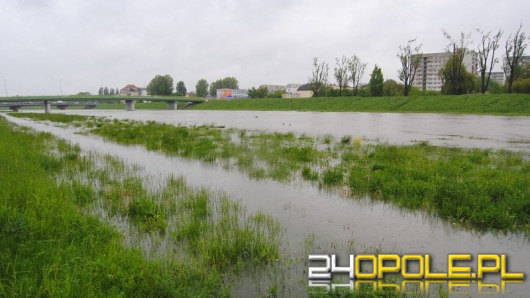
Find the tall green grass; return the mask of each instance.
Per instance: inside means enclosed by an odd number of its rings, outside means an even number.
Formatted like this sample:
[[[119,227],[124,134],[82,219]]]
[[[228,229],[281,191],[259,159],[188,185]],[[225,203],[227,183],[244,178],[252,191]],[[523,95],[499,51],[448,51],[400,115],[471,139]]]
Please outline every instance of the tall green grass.
[[[225,281],[226,275],[233,271],[232,267],[256,266],[278,259],[279,226],[271,217],[260,213],[247,215],[237,203],[225,198],[215,199],[215,195],[204,190],[199,191],[187,187],[182,179],[170,178],[165,186],[154,192],[149,189],[138,175],[128,171],[122,163],[109,157],[98,158],[92,154],[84,155],[79,148],[57,140],[48,134],[31,132],[26,129],[12,126],[2,118],[0,124],[0,218],[0,296],[79,296],[170,297],[229,296],[230,284]],[[184,230],[183,219],[197,217],[207,220],[200,223],[199,234],[192,240],[185,237],[176,237]],[[149,253],[138,240],[144,239],[161,240],[168,235],[173,239],[161,254]],[[188,207],[196,204],[209,211],[205,214]],[[115,227],[124,224],[130,228],[118,231]],[[223,245],[227,239],[233,242]]]

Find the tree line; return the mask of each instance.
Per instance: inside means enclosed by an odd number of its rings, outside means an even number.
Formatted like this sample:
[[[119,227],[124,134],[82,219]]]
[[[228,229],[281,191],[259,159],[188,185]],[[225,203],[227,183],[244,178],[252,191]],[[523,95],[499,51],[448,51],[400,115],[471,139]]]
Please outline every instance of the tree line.
[[[182,96],[186,96],[188,92],[184,82],[180,80],[174,88],[173,78],[169,75],[156,75],[149,83],[146,88],[149,95],[159,95],[166,96],[171,95]],[[239,89],[239,85],[238,80],[234,77],[227,77],[215,81],[210,84],[204,79],[200,79],[196,84],[194,93],[190,92],[190,96],[202,97],[206,97],[209,95],[215,97],[218,89],[222,89],[226,88],[231,89]]]
[[[119,88],[114,89],[112,88],[104,87],[100,87],[98,93],[98,95],[119,95],[120,93],[120,92]]]
[[[522,60],[525,54],[527,38],[521,27],[514,34],[510,34],[504,43],[504,53],[503,70],[506,77],[506,86],[501,86],[495,81],[491,79],[491,74],[495,65],[499,63],[498,52],[503,31],[499,30],[495,33],[476,30],[479,36],[479,42],[476,51],[478,64],[477,75],[473,74],[471,70],[465,68],[464,59],[469,52],[472,43],[471,34],[460,33],[459,37],[455,39],[443,29],[443,34],[449,43],[445,49],[449,56],[447,63],[440,69],[439,74],[442,81],[442,94],[459,94],[479,92],[483,93],[520,92],[530,93],[530,64],[523,65]],[[357,56],[336,58],[333,74],[336,84],[334,89],[328,81],[329,73],[329,64],[325,62],[320,62],[316,56],[313,60],[313,68],[308,83],[315,97],[326,96],[391,96],[417,94],[434,94],[438,92],[426,92],[412,86],[422,59],[421,45],[415,39],[411,39],[404,45],[400,45],[396,55],[400,62],[398,73],[399,82],[392,80],[384,80],[382,69],[376,64],[371,72],[369,81],[367,85],[361,87],[360,82],[365,72],[367,65]],[[180,80],[174,87],[173,78],[169,75],[156,75],[147,86],[148,95],[169,95],[186,96],[188,92],[184,82]],[[226,77],[209,83],[204,79],[200,79],[195,86],[195,92],[190,92],[191,96],[204,97],[210,95],[215,98],[218,88],[240,89],[238,81],[235,77]],[[265,86],[257,88],[253,87],[248,90],[249,97],[255,98],[276,97],[282,97],[282,91],[270,93]],[[100,88],[99,95],[119,94],[119,90],[105,88]]]
[[[457,40],[443,29],[443,36],[449,41],[445,50],[449,57],[447,62],[438,72],[442,82],[442,94],[459,94],[479,92],[483,93],[490,92],[495,93],[508,92],[530,93],[530,63],[523,64],[527,39],[521,25],[515,33],[509,35],[505,42],[504,51],[503,71],[506,78],[506,86],[501,86],[495,81],[491,80],[491,74],[494,67],[500,61],[495,55],[500,46],[500,41],[503,34],[502,29],[495,33],[489,32],[485,33],[479,29],[475,30],[479,35],[479,41],[476,51],[478,63],[478,75],[473,74],[471,70],[467,70],[464,64],[464,58],[470,51],[470,45],[472,44],[471,33],[466,34],[462,32]],[[362,62],[356,55],[349,57],[344,56],[335,59],[334,78],[337,85],[334,89],[328,81],[329,63],[319,62],[317,56],[313,60],[313,69],[308,81],[314,97],[325,96],[393,96],[426,93],[412,86],[418,69],[421,65],[423,54],[421,50],[422,45],[417,43],[417,39],[411,39],[404,45],[400,46],[397,55],[401,66],[398,72],[399,83],[393,80],[384,80],[381,68],[375,64],[368,84],[359,91],[359,82],[363,75],[367,64]],[[433,94],[437,92],[426,92]]]

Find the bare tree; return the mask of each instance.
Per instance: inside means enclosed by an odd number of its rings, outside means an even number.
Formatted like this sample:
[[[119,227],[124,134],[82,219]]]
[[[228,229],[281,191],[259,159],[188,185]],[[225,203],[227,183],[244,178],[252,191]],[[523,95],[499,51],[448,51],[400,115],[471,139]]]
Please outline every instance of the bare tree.
[[[499,62],[497,58],[495,58],[495,52],[498,48],[500,39],[502,35],[502,30],[499,30],[498,33],[491,37],[491,32],[488,32],[486,35],[482,30],[478,29],[476,30],[481,36],[481,43],[478,47],[479,65],[479,69],[481,81],[481,93],[485,93],[488,88],[492,70],[494,65]],[[489,57],[491,52],[491,58]]]
[[[507,79],[508,93],[512,93],[512,87],[513,83],[517,78],[517,73],[518,67],[520,67],[526,46],[526,37],[524,32],[521,32],[522,26],[521,24],[514,37],[511,34],[508,38],[505,45],[505,53],[506,55],[504,63],[504,72]]]
[[[448,75],[444,78],[450,81],[444,83],[449,83],[450,89],[450,94],[459,94],[459,83],[462,81],[465,68],[463,64],[464,57],[467,53],[467,49],[471,42],[471,35],[470,33],[466,35],[462,32],[460,35],[460,39],[456,40],[443,29],[443,34],[450,42],[446,49],[450,56],[449,61],[453,61],[447,65],[452,69],[447,70]]]
[[[328,76],[329,66],[325,61],[319,64],[317,56],[313,58],[313,67],[312,76],[309,80],[310,86],[313,92],[313,96],[316,97],[321,96],[327,84]]]
[[[352,82],[353,93],[356,97],[358,91],[358,87],[360,80],[364,74],[365,69],[367,64],[361,62],[361,60],[355,55],[349,59],[348,64],[348,70],[350,74],[349,78]]]
[[[336,66],[334,70],[334,75],[336,80],[339,87],[339,95],[342,96],[342,92],[347,86],[350,80],[350,78],[348,74],[348,58],[344,56],[343,55],[340,61],[339,58],[336,58]]]
[[[406,47],[399,46],[399,51],[396,56],[400,59],[401,64],[401,68],[398,72],[398,76],[400,80],[404,83],[404,96],[408,96],[414,80],[416,72],[422,59],[422,55],[420,51],[422,45],[421,44],[413,48],[412,45],[416,42],[416,38],[408,41]]]

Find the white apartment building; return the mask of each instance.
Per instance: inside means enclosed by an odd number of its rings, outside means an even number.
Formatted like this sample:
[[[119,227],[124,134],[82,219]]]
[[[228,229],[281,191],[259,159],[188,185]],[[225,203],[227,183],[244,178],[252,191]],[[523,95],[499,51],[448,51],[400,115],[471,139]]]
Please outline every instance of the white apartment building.
[[[440,53],[432,53],[422,54],[422,58],[413,82],[413,86],[425,91],[441,91],[442,85],[442,81],[439,72],[442,67],[446,65],[451,55],[449,52],[442,52]],[[476,53],[472,51],[468,51],[464,57],[463,63],[467,71],[476,74],[478,61]]]
[[[301,85],[302,84],[297,84],[291,83],[286,85],[286,89],[285,89],[287,94],[296,94],[299,87],[300,89]]]
[[[500,85],[504,85],[505,83],[506,77],[504,73],[504,72],[500,71],[502,72],[491,72],[490,80],[494,80],[500,84]]]
[[[524,66],[530,64],[530,56],[522,56],[520,60],[520,65]],[[503,68],[507,66],[507,58],[505,55],[503,58]]]
[[[263,87],[267,88],[269,93],[273,93],[277,91],[284,90],[286,89],[286,86],[284,85],[280,85],[264,84],[266,85],[262,85],[259,87]]]

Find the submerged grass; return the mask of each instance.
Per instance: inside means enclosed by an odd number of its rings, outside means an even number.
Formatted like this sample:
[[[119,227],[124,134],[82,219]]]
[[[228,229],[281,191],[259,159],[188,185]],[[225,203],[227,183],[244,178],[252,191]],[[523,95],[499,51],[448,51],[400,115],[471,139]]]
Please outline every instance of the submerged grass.
[[[79,148],[57,140],[49,134],[31,132],[26,129],[9,125],[4,119],[0,118],[0,205],[0,296],[48,296],[57,297],[82,295],[87,296],[166,297],[229,296],[230,284],[225,281],[226,275],[235,272],[232,267],[242,268],[242,264],[255,266],[273,261],[278,257],[279,226],[272,218],[261,213],[249,214],[235,202],[208,192],[189,188],[182,179],[169,178],[164,186],[154,192],[148,189],[140,177],[127,171],[122,163],[111,158],[82,154]],[[199,232],[193,238],[176,236],[186,230],[186,219],[190,220],[189,230],[197,229],[194,224],[200,225]],[[171,239],[165,247],[150,248],[141,246],[142,239],[158,242]],[[162,249],[162,254],[152,253],[153,249]]]
[[[227,130],[210,127],[193,127],[175,126],[151,122],[145,123],[95,120],[97,124],[92,132],[117,142],[143,145],[148,148],[190,158],[195,158],[211,162],[216,161],[229,168],[236,167],[256,178],[271,178],[281,181],[287,181],[300,177],[327,187],[339,186],[348,188],[349,192],[361,195],[370,194],[372,198],[394,203],[404,208],[428,212],[450,221],[454,224],[482,230],[517,231],[530,232],[530,162],[523,154],[500,150],[464,149],[432,146],[424,142],[411,146],[396,146],[385,144],[362,144],[363,141],[345,136],[338,140],[328,136],[317,138],[288,134]]]

